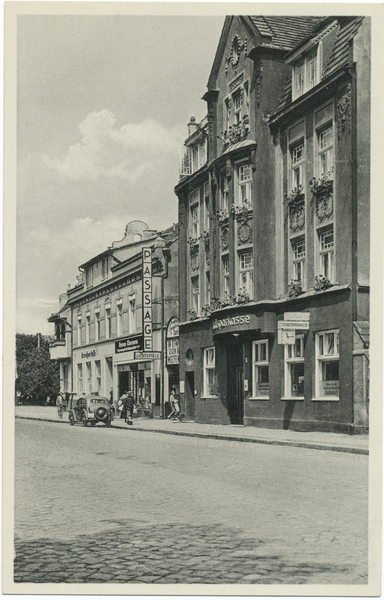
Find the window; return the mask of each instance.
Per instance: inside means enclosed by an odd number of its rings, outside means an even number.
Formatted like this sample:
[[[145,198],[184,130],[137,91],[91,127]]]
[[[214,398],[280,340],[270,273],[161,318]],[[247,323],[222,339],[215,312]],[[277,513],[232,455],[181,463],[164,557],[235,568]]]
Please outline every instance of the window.
[[[245,202],[251,202],[252,171],[251,166],[248,164],[242,165],[238,168],[238,204],[241,205]]]
[[[63,367],[63,390],[64,392],[68,392],[69,390],[69,368],[68,364],[64,364]]]
[[[86,344],[89,344],[90,340],[90,313],[87,313],[86,316]]]
[[[108,256],[102,259],[102,279],[104,279],[108,277]]]
[[[123,313],[122,300],[118,300],[116,308],[117,308],[117,336],[121,336],[123,332]]]
[[[191,237],[195,240],[199,238],[200,233],[199,232],[199,206],[197,205],[192,207],[191,208]]]
[[[325,176],[332,177],[334,167],[333,162],[333,126],[332,125],[324,129],[318,133],[319,166],[319,176]]]
[[[210,228],[210,224],[209,205],[209,186],[207,182],[205,185],[204,183],[204,231],[209,232]]]
[[[215,374],[215,347],[204,349],[204,397],[211,397],[216,395]]]
[[[221,207],[220,205],[221,210],[228,211],[228,204],[229,204],[228,200],[229,194],[228,182],[228,178],[223,174],[222,173],[221,182]]]
[[[82,341],[81,338],[81,331],[82,319],[81,315],[78,315],[77,320],[77,345],[80,346],[81,346]]]
[[[191,280],[191,309],[195,311],[197,316],[198,315],[199,315],[200,304],[199,299],[199,277],[193,277]]]
[[[295,340],[294,344],[289,344],[285,346],[285,398],[304,398],[304,334],[295,335]]]
[[[319,232],[320,254],[320,274],[325,276],[329,281],[333,283],[334,277],[334,235],[333,226],[331,227]]]
[[[96,390],[95,390],[99,395],[101,392],[101,363],[98,359],[98,361],[95,361],[96,381]]]
[[[129,298],[129,332],[130,334],[135,333],[136,329],[136,302],[135,295],[130,295]]]
[[[93,286],[93,266],[92,266],[86,269],[86,287],[88,288],[92,286]]]
[[[200,143],[199,148],[199,166],[198,168],[202,167],[205,164],[206,160],[206,145],[204,141]]]
[[[298,188],[298,186],[303,186],[303,172],[304,150],[304,142],[299,143],[291,148],[291,156],[292,176],[291,183],[292,189]]]
[[[98,309],[96,310],[95,311],[95,341],[99,341],[100,339],[100,310]]]
[[[260,341],[253,342],[253,350],[252,354],[253,360],[253,387],[252,389],[253,397],[269,397],[269,363],[268,344],[268,340],[262,340]]]
[[[78,378],[77,376],[78,389],[78,393],[81,394],[84,392],[83,387],[83,366],[82,364],[78,364],[77,367],[77,372]]]
[[[211,300],[210,293],[210,272],[208,271],[206,272],[205,289],[205,301],[206,305],[210,305]]]
[[[105,306],[106,324],[106,339],[109,339],[111,336],[111,310],[110,306],[106,307]]]
[[[320,81],[319,56],[318,48],[316,48],[296,62],[293,68],[293,100],[297,99],[297,98],[314,87]]]
[[[87,393],[92,393],[92,364],[91,362],[87,362],[86,365],[87,385]]]
[[[335,399],[339,399],[339,330],[331,331],[316,333],[316,398]]]
[[[234,121],[235,125],[241,123],[242,117],[242,99],[241,90],[239,90],[233,95],[234,115]]]
[[[223,292],[229,294],[229,258],[230,257],[226,256],[222,258],[222,262],[223,280]]]
[[[298,240],[291,240],[292,245],[293,257],[293,279],[302,283],[302,287],[305,288],[305,240],[306,239],[302,238]]]
[[[239,254],[239,288],[245,292],[251,297],[253,297],[253,255],[252,251],[248,251]]]

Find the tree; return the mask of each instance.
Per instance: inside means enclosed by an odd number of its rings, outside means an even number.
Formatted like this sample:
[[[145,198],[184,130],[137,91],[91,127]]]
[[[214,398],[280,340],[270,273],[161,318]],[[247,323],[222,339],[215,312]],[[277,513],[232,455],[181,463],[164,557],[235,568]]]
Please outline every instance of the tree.
[[[38,335],[16,334],[16,357],[17,377],[15,385],[16,393],[25,399],[29,398],[29,403],[39,404],[44,402],[48,396],[56,396],[60,389],[59,367],[55,361],[50,360],[49,349],[49,338],[43,337],[41,339],[40,348],[38,348]]]

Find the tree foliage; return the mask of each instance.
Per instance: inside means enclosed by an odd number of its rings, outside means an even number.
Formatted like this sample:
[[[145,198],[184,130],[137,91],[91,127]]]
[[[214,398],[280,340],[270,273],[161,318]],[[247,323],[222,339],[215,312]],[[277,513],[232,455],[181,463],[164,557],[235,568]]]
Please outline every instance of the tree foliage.
[[[49,339],[42,337],[41,339],[40,348],[38,348],[38,335],[16,334],[16,357],[17,377],[15,385],[16,392],[25,399],[29,398],[29,403],[42,403],[46,400],[47,396],[56,396],[60,389],[59,365],[54,361],[50,360],[49,349]]]

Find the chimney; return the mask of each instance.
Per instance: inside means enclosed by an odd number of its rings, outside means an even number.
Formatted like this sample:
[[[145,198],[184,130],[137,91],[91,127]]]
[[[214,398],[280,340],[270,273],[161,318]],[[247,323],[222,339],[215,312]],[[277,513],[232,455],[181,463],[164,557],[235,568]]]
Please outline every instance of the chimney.
[[[199,129],[199,125],[196,122],[196,120],[194,116],[192,116],[190,117],[190,121],[188,124],[188,137],[189,137]]]

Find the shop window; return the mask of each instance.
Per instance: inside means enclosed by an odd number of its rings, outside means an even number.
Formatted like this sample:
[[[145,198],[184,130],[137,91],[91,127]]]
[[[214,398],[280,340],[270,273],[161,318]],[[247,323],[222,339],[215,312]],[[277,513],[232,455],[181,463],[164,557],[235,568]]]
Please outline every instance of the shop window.
[[[123,311],[122,300],[118,300],[116,305],[117,311],[117,336],[121,336],[123,332]]]
[[[304,398],[304,335],[301,334],[296,335],[294,344],[289,344],[285,346],[285,398]]]
[[[89,344],[90,340],[90,313],[87,313],[86,316],[86,321],[85,325],[86,333],[86,344]]]
[[[96,382],[96,389],[95,391],[99,394],[101,394],[101,363],[98,359],[97,361],[95,361]]]
[[[87,362],[86,364],[86,368],[87,386],[87,394],[92,393],[92,364],[91,362]]]
[[[319,238],[319,244],[320,264],[319,266],[320,274],[324,276],[332,283],[334,283],[334,230],[332,226],[318,232]]]
[[[223,282],[223,293],[225,294],[229,294],[229,256],[227,255],[222,258],[222,262]]]
[[[106,319],[106,339],[109,339],[111,336],[111,309],[110,307],[106,307],[105,309]]]
[[[82,364],[78,364],[77,367],[77,378],[78,394],[82,394],[84,393],[83,384],[83,366]]]
[[[254,252],[250,251],[239,253],[239,291],[248,294],[251,299],[253,296],[253,253]]]
[[[253,371],[253,383],[252,394],[254,398],[263,397],[261,398],[269,397],[269,363],[268,340],[262,340],[253,342],[252,349]]]
[[[302,288],[305,289],[305,238],[304,237],[295,240],[291,240],[292,247],[293,263],[293,270],[292,277],[293,279],[302,283]]]
[[[332,179],[333,175],[334,166],[333,149],[333,126],[331,125],[318,132],[317,136],[318,142],[318,150],[319,154],[318,165],[318,173],[321,178],[323,176]]]
[[[204,349],[204,397],[211,397],[216,395],[215,372],[215,347]]]
[[[200,299],[199,276],[191,278],[191,309],[195,312],[197,316],[199,315],[200,307]]]
[[[82,341],[81,338],[81,333],[82,319],[81,315],[78,315],[77,320],[77,345],[80,346],[81,346]]]
[[[316,399],[339,399],[339,330],[320,332],[316,334]]]
[[[314,87],[320,81],[319,64],[319,53],[317,47],[308,54],[297,61],[293,68],[293,101]]]
[[[246,203],[251,203],[252,199],[251,193],[252,185],[252,169],[250,164],[246,164],[238,167],[238,185],[237,204],[241,206],[242,204]]]
[[[100,312],[101,311],[97,310],[95,312],[95,340],[96,342],[100,340]]]
[[[135,333],[136,329],[136,300],[135,295],[130,295],[129,298],[129,332],[130,334]]]
[[[303,186],[303,173],[304,151],[304,142],[301,142],[291,147],[291,189],[299,189],[299,186]]]

